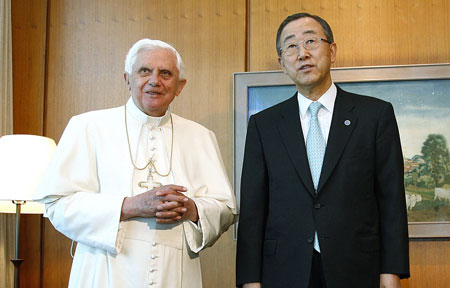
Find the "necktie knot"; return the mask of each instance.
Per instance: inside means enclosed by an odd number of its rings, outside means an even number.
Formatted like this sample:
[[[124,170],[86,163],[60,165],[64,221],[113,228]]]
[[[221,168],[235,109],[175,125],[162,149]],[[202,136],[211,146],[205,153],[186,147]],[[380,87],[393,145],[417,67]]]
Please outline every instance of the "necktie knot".
[[[322,105],[320,102],[312,102],[309,107],[310,113],[311,113],[311,117],[317,117],[319,109],[323,106]]]

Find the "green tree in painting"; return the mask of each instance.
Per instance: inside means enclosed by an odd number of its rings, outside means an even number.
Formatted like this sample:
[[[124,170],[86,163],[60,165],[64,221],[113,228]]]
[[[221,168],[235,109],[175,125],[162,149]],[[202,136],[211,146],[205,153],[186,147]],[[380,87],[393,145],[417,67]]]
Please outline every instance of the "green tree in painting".
[[[423,156],[426,163],[426,167],[428,171],[434,182],[435,187],[439,187],[443,185],[447,181],[449,177],[450,157],[446,139],[443,135],[439,134],[429,134],[422,147],[421,152]]]

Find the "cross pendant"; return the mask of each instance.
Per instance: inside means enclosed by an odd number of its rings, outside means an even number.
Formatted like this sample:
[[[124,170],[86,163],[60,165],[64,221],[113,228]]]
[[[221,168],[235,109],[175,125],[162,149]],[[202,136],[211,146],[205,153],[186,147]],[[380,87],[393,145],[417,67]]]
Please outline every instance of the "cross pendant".
[[[141,181],[137,183],[140,188],[145,188],[150,190],[156,188],[160,187],[163,185],[159,182],[150,182],[150,183],[147,181]]]
[[[152,174],[152,170],[150,169],[149,168],[148,178],[147,176],[147,181],[142,181],[138,182],[138,186],[141,188],[145,188],[149,190],[163,186],[162,185],[162,183],[154,181],[153,178]]]

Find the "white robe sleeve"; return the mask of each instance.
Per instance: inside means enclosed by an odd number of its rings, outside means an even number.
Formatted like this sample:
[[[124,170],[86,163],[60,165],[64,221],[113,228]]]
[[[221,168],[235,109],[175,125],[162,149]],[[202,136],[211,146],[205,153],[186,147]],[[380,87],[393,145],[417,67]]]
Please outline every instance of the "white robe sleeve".
[[[34,199],[41,199],[41,202],[46,204],[45,216],[49,218],[56,229],[71,239],[97,248],[103,249],[115,254],[119,252],[123,238],[117,236],[124,234],[119,232],[121,210],[124,196],[119,193],[100,193],[101,188],[98,179],[96,149],[96,135],[91,134],[88,128],[88,120],[84,117],[75,116],[69,122],[59,143],[48,170],[35,195]]]
[[[194,191],[188,191],[189,195],[194,201],[197,207],[199,219],[197,225],[191,221],[183,222],[187,242],[191,251],[197,253],[206,247],[212,246],[217,240],[221,234],[228,230],[229,226],[233,224],[236,219],[237,210],[235,197],[226,173],[214,133],[206,129],[207,133],[200,133],[195,135],[195,139],[190,138],[191,153],[185,155],[184,168],[183,174],[188,175],[190,186],[188,189]]]

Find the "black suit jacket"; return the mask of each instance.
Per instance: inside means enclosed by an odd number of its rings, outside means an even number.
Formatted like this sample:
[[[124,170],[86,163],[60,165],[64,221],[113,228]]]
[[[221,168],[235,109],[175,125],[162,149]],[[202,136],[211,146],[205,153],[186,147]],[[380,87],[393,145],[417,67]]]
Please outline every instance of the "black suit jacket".
[[[403,176],[403,160],[397,125],[391,103],[374,98],[352,94],[338,89],[317,195],[313,187],[300,120],[298,101],[296,96],[252,116],[249,121],[242,174],[240,212],[237,253],[237,285],[250,282],[262,282],[263,287],[308,287],[312,260],[314,231],[318,232],[324,271],[328,287],[379,287],[379,273],[392,273],[409,278],[408,234]]]

